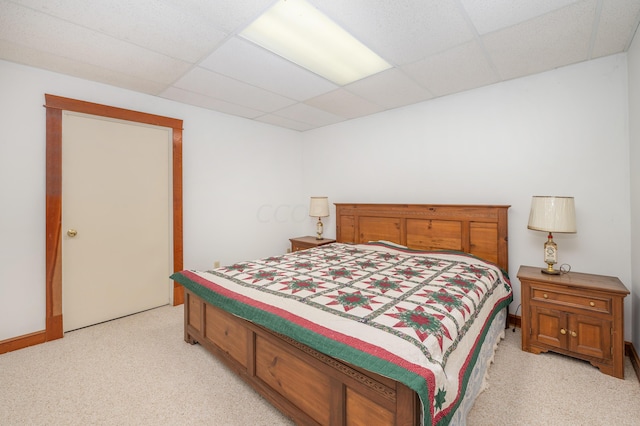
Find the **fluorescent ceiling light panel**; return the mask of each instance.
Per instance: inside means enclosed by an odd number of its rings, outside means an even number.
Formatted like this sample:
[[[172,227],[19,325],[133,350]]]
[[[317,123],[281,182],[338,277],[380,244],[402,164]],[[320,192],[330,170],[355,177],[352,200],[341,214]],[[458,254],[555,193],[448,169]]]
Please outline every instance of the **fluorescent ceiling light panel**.
[[[339,85],[344,85],[392,67],[392,66],[311,5],[304,0],[280,0],[239,34],[241,36]]]

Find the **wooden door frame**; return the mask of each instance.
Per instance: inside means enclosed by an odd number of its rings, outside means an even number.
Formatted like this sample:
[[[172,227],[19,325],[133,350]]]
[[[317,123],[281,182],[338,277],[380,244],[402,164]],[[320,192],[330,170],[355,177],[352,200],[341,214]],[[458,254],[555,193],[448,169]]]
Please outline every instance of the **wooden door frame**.
[[[45,94],[46,120],[46,319],[45,342],[63,337],[62,299],[62,115],[63,111],[70,111],[170,128],[173,130],[172,150],[173,222],[173,270],[178,271],[183,270],[182,157],[182,120],[160,116],[98,104]],[[173,305],[183,304],[184,294],[180,285],[174,282],[173,293]]]

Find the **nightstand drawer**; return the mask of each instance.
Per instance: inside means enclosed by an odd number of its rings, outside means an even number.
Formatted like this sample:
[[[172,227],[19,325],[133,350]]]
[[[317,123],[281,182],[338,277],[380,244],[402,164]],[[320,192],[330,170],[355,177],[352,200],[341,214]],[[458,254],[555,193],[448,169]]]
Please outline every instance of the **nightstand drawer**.
[[[317,238],[310,236],[306,236],[304,237],[290,238],[291,246],[291,251],[294,252],[308,249],[336,242],[336,239],[328,239],[326,238],[318,240]]]
[[[572,293],[546,289],[532,286],[531,291],[531,297],[532,301],[542,301],[547,303],[551,303],[568,307],[575,307],[598,312],[609,313],[611,312],[611,298],[602,298],[590,296],[584,296]]]

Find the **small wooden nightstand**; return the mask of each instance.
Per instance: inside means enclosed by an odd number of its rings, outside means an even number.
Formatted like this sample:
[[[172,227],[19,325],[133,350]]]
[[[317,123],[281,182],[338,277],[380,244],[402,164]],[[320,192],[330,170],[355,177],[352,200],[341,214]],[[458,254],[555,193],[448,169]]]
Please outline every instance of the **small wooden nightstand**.
[[[624,298],[629,292],[618,278],[573,272],[559,275],[551,275],[543,274],[540,267],[521,266],[517,276],[521,283],[522,313],[522,350],[538,354],[549,350],[588,361],[606,374],[619,378],[624,378]]]
[[[303,236],[305,237],[290,238],[291,246],[291,251],[293,252],[301,250],[305,250],[311,248],[328,244],[336,242],[336,239],[328,239],[326,238],[319,240],[312,236]]]

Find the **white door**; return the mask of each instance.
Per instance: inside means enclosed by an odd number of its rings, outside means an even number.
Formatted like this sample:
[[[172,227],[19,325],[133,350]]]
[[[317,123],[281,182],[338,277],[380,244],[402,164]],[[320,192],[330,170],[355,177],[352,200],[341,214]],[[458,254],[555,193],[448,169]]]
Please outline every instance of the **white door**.
[[[171,129],[86,115],[65,111],[63,115],[62,137],[62,295],[63,331],[69,331],[170,303],[172,283],[168,278],[172,271],[171,240]]]

